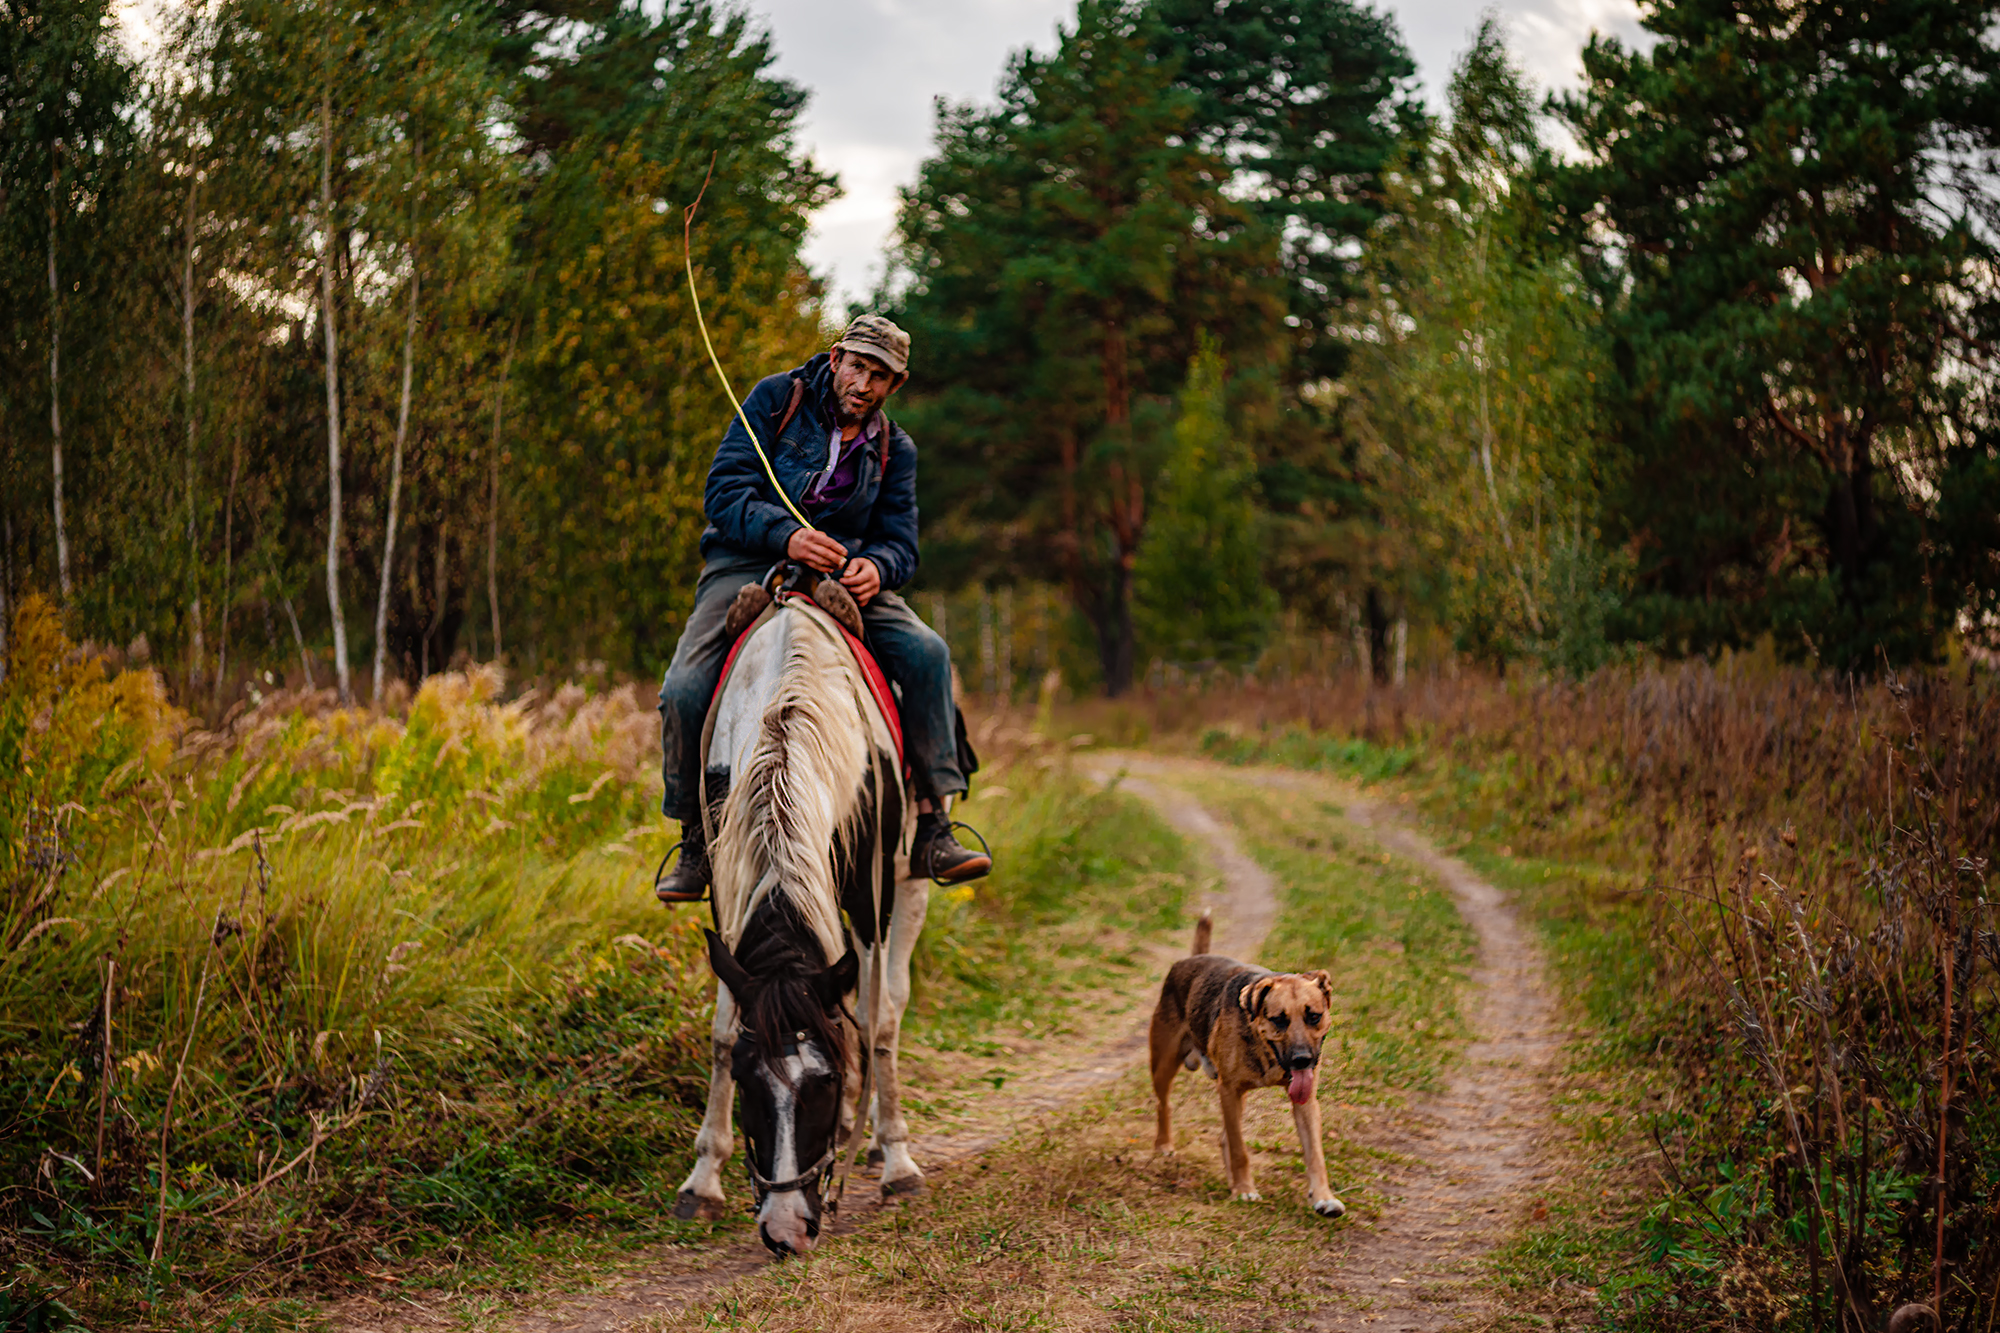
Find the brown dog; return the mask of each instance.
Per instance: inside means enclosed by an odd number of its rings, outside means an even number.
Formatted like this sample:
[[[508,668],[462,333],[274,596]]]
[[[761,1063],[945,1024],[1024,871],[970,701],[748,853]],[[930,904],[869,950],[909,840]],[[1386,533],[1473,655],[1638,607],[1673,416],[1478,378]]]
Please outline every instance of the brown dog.
[[[1156,1152],[1172,1151],[1169,1092],[1180,1068],[1203,1068],[1218,1081],[1223,1129],[1223,1153],[1232,1193],[1239,1200],[1257,1201],[1249,1153],[1242,1135],[1242,1101],[1250,1089],[1286,1086],[1308,1174],[1308,1203],[1322,1216],[1339,1217],[1346,1209],[1328,1186],[1315,1088],[1322,1045],[1329,1027],[1330,981],[1326,971],[1284,974],[1207,953],[1213,928],[1205,911],[1195,932],[1193,956],[1174,964],[1167,975],[1150,1027],[1151,1072],[1157,1099]]]

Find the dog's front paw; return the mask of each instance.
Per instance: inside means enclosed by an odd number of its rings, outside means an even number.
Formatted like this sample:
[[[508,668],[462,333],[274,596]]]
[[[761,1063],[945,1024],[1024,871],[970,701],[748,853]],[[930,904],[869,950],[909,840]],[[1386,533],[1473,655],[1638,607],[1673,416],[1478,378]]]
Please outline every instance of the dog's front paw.
[[[1337,1218],[1343,1216],[1345,1211],[1344,1203],[1337,1198],[1331,1197],[1316,1201],[1310,1201],[1315,1212],[1327,1218]]]
[[[1233,1196],[1234,1200],[1240,1202],[1261,1202],[1261,1195],[1253,1189],[1237,1193]]]

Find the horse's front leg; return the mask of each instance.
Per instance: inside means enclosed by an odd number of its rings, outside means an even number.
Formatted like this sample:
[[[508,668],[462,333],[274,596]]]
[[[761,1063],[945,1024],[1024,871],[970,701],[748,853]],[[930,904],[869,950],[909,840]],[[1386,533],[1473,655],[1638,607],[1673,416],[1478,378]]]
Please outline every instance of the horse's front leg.
[[[876,1071],[875,1098],[875,1146],[882,1159],[881,1191],[884,1197],[916,1193],[923,1189],[923,1175],[908,1150],[909,1131],[901,1107],[897,1055],[902,1019],[911,994],[910,966],[915,944],[921,932],[927,909],[930,885],[927,880],[913,879],[898,883],[895,909],[888,937],[886,1003],[876,1007],[879,1014],[873,1053]],[[864,968],[872,965],[873,957],[864,960]]]
[[[673,1215],[682,1219],[720,1220],[725,1214],[727,1205],[722,1173],[733,1151],[731,1119],[734,1093],[732,1070],[733,1047],[736,1035],[736,1007],[728,987],[718,985],[711,1032],[712,1052],[711,1078],[705,1116],[696,1140],[697,1161],[680,1189]]]

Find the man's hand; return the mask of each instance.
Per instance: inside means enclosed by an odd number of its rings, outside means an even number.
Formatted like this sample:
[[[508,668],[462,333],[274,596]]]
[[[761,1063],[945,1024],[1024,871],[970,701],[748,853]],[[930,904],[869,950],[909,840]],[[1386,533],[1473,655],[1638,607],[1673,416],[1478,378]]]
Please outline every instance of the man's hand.
[[[866,607],[882,588],[880,572],[872,560],[857,557],[850,564],[840,581],[854,597],[857,604]]]
[[[790,559],[820,571],[829,573],[841,567],[848,560],[847,551],[842,544],[821,532],[801,527],[793,532],[787,541],[786,554]]]

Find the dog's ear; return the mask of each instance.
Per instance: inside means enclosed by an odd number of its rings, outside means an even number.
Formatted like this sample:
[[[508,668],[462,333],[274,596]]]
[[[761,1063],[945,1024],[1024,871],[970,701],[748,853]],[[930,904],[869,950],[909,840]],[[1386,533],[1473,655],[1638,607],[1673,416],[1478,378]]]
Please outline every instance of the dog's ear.
[[[1330,1008],[1331,998],[1330,974],[1324,970],[1314,970],[1300,974],[1303,978],[1316,984],[1322,995],[1322,1009]]]
[[[747,1008],[757,989],[757,984],[733,955],[724,941],[714,930],[704,928],[712,970],[729,990],[740,1008]]]
[[[1254,1018],[1262,1015],[1269,992],[1280,978],[1274,976],[1267,976],[1252,983],[1240,993],[1240,1004],[1247,1014]]]

